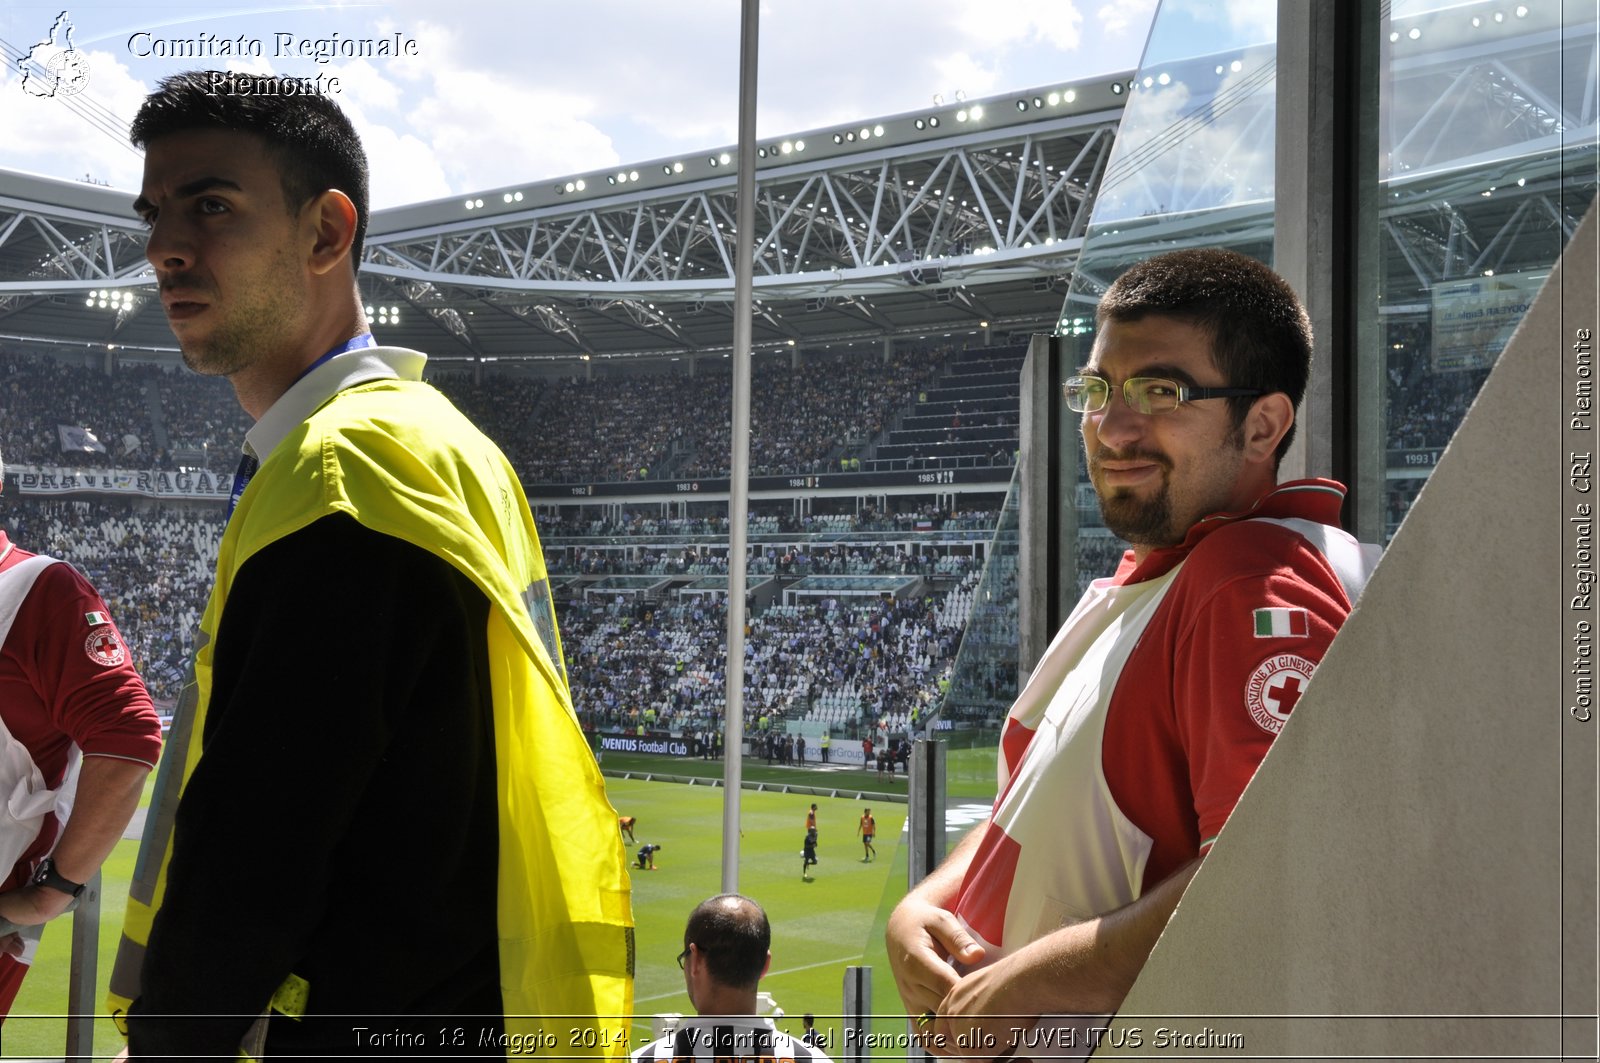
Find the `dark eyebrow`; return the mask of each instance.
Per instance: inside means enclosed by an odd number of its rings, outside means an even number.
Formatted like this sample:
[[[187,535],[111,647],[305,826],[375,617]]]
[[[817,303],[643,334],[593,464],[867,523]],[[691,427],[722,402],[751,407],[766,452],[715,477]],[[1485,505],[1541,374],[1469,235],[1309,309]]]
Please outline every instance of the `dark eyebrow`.
[[[242,187],[236,182],[226,178],[214,176],[205,176],[179,186],[175,191],[175,198],[189,198],[219,188],[242,192]],[[133,211],[141,216],[153,208],[153,204],[142,193],[132,204]]]
[[[1185,370],[1174,365],[1158,363],[1143,366],[1129,376],[1136,377],[1153,377],[1169,379],[1186,386],[1196,386],[1194,378]],[[1077,371],[1078,375],[1089,375],[1105,377],[1104,372],[1097,367],[1087,366],[1080,366]]]

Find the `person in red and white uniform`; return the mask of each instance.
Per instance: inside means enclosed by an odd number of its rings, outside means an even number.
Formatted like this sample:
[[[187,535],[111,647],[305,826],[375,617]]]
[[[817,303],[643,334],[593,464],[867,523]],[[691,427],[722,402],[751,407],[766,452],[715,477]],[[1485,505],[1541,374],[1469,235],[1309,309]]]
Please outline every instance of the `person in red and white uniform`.
[[[7,1015],[31,963],[38,927],[69,909],[121,837],[137,807],[146,776],[158,759],[161,743],[160,722],[126,646],[99,594],[72,565],[22,550],[0,530],[0,783],[6,807],[0,814],[0,964],[0,1022]]]
[[[1302,693],[1376,562],[1378,549],[1358,543],[1337,526],[1345,489],[1331,480],[1276,482],[1309,372],[1312,333],[1305,313],[1288,284],[1266,267],[1233,252],[1193,248],[1136,264],[1110,287],[1097,310],[1097,334],[1088,364],[1065,383],[1065,404],[1079,414],[1088,468],[1106,526],[1132,546],[1114,575],[1094,582],[1052,642],[1007,716],[999,758],[998,793],[991,816],[896,907],[887,927],[890,961],[907,1010],[923,1016],[932,1052],[973,1055],[960,1044],[993,1044],[984,1057],[1010,1053],[1022,1016],[1096,1016],[1117,1010],[1207,850]]]

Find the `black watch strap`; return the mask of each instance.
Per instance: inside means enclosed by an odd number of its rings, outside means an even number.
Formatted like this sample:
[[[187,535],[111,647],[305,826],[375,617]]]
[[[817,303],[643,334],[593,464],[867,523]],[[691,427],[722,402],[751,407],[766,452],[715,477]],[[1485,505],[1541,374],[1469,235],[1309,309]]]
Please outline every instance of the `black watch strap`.
[[[63,876],[57,871],[52,857],[47,857],[39,864],[30,880],[30,885],[44,885],[75,898],[79,897],[85,889],[85,885],[71,881]]]

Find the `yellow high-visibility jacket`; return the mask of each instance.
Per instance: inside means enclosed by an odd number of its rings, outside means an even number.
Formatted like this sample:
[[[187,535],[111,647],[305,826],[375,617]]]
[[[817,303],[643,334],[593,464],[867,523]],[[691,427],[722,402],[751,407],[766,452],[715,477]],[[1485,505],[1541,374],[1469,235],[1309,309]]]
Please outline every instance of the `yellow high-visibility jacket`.
[[[330,514],[345,513],[370,530],[406,541],[444,559],[477,585],[490,601],[487,642],[491,670],[499,814],[498,922],[501,984],[508,1042],[568,1054],[625,1057],[626,1039],[605,1034],[626,1027],[633,1003],[633,933],[627,860],[599,770],[572,708],[536,529],[521,486],[501,452],[429,384],[388,378],[346,389],[327,401],[268,455],[239,501],[220,544],[216,581],[202,620],[189,712],[180,708],[135,874],[108,1003],[118,1023],[139,991],[137,977],[152,923],[164,896],[176,801],[199,760],[211,685],[214,636],[233,580],[245,562],[264,547]],[[574,1037],[571,1030],[592,1016],[602,1035]]]

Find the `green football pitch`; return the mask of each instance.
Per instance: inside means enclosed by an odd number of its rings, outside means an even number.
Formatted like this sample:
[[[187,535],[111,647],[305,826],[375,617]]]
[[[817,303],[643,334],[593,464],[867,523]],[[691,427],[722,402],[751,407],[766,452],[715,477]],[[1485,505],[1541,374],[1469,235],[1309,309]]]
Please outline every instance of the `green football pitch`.
[[[907,858],[903,843],[906,780],[878,780],[875,772],[779,768],[746,759],[743,780],[766,786],[766,791],[741,790],[738,889],[766,907],[774,929],[772,968],[760,986],[786,1014],[779,1024],[798,1034],[802,1012],[814,1012],[821,1030],[837,1031],[845,969],[859,964],[872,967],[874,1032],[891,1034],[904,1029],[903,1009],[895,992],[882,941],[886,916],[907,888]],[[677,964],[685,918],[696,903],[722,890],[724,790],[719,786],[643,779],[641,773],[721,778],[721,763],[612,755],[605,756],[608,792],[619,814],[638,817],[630,856],[646,841],[661,845],[654,872],[632,868],[637,955],[635,1046],[648,1036],[652,1015],[675,1012],[692,1014]],[[37,960],[2,1031],[0,1058],[61,1057],[64,1043],[71,927],[63,920],[46,932]],[[104,868],[97,1007],[101,1007],[138,843],[123,840]],[[950,804],[989,800],[993,793],[993,749],[950,751],[946,765]],[[812,800],[819,805],[819,863],[803,881],[800,854],[806,811]],[[878,825],[877,859],[865,863],[856,828],[863,807],[871,806]],[[95,1049],[110,1055],[122,1042],[107,1018],[97,1022]],[[837,797],[780,791],[785,786],[841,792]]]

